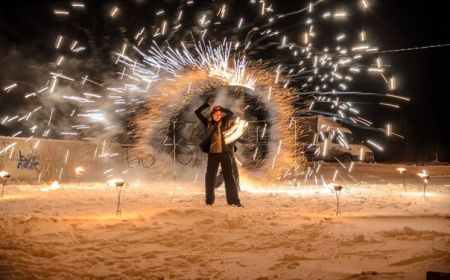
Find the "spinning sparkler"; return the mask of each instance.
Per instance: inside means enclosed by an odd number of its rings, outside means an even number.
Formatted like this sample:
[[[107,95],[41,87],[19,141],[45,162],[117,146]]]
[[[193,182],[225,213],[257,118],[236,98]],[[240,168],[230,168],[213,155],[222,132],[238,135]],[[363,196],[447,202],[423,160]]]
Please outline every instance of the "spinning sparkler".
[[[241,1],[226,3],[212,2],[205,6],[203,1],[179,1],[179,5],[154,8],[154,2],[147,10],[127,2],[127,10],[118,5],[94,20],[100,21],[107,16],[108,26],[101,38],[110,38],[103,44],[111,47],[112,61],[98,63],[99,51],[93,38],[92,23],[90,5],[73,5],[64,9],[53,9],[54,18],[68,20],[77,15],[77,26],[82,24],[86,37],[76,36],[64,29],[51,43],[54,49],[53,68],[31,92],[26,92],[25,97],[32,105],[24,106],[31,109],[24,115],[5,115],[1,123],[22,128],[13,132],[11,136],[44,137],[62,137],[70,139],[128,139],[130,134],[136,145],[135,153],[149,153],[149,143],[161,144],[171,121],[197,99],[222,86],[243,88],[246,94],[260,101],[260,105],[249,104],[255,115],[266,114],[270,125],[269,152],[263,157],[258,157],[264,179],[276,179],[288,169],[300,169],[293,165],[295,139],[289,129],[291,118],[302,113],[318,114],[327,109],[332,115],[355,124],[371,126],[372,122],[360,116],[360,110],[345,98],[356,93],[351,91],[353,80],[359,76],[372,75],[388,82],[391,93],[381,96],[391,101],[379,103],[383,106],[398,108],[395,102],[408,99],[392,94],[395,79],[385,72],[381,58],[376,55],[378,49],[369,43],[365,31],[358,35],[341,33],[343,19],[351,20],[360,9],[368,9],[369,1],[354,1],[344,10],[317,1],[297,11],[276,11],[269,1],[249,1],[246,5]],[[302,26],[302,42],[298,42],[299,33],[289,37],[285,23],[294,15],[304,15]],[[141,21],[128,21],[125,11],[134,9],[134,17],[142,16]],[[10,95],[19,89],[18,83],[3,86]],[[54,104],[67,104],[69,114],[61,113]],[[55,118],[72,125],[57,128]],[[37,125],[28,119],[43,119],[46,125]],[[88,21],[78,20],[85,16]],[[322,28],[328,32],[319,32]],[[153,8],[154,14],[149,16]]]

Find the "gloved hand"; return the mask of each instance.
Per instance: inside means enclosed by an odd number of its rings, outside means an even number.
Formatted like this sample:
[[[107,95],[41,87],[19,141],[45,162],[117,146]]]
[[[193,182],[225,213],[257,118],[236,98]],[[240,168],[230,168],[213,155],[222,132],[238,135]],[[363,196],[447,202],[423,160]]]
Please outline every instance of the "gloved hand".
[[[215,99],[214,97],[208,97],[207,101],[205,102],[210,106],[214,103]]]

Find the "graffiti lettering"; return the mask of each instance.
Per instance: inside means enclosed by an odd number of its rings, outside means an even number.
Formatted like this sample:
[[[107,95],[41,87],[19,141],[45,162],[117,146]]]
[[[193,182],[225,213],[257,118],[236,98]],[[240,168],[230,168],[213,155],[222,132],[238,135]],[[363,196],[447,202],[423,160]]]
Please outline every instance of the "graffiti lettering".
[[[129,152],[129,146],[123,146],[121,147],[126,149],[126,155],[127,163],[129,168],[136,168],[140,166],[141,165],[145,168],[149,168],[155,165],[155,158],[154,156],[150,154],[143,155],[130,155]]]
[[[19,160],[17,166],[18,169],[35,170],[38,172],[39,172],[41,168],[41,164],[37,161],[34,159],[29,159],[22,155],[21,151],[19,149]]]

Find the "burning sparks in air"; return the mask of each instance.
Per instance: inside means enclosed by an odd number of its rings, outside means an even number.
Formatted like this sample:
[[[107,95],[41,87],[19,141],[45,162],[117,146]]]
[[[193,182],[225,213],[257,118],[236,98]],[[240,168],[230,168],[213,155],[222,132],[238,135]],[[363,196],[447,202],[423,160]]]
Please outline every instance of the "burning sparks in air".
[[[224,132],[225,140],[226,145],[235,141],[245,132],[248,127],[248,122],[239,118],[237,118],[232,127],[228,130]]]
[[[361,111],[345,98],[351,91],[352,83],[363,75],[382,78],[392,93],[382,96],[389,98],[390,102],[377,102],[381,106],[398,109],[397,101],[408,101],[408,98],[393,94],[395,82],[384,66],[380,57],[373,54],[378,50],[366,40],[370,34],[363,32],[353,41],[353,36],[342,31],[340,24],[351,17],[350,12],[340,9],[333,12],[320,1],[297,11],[291,11],[281,14],[267,1],[251,1],[248,14],[242,14],[241,5],[210,3],[206,5],[200,1],[180,1],[179,7],[150,10],[149,22],[139,26],[126,22],[127,15],[121,4],[106,9],[110,29],[100,36],[117,39],[104,45],[110,45],[115,56],[107,62],[86,58],[88,52],[98,56],[98,48],[94,34],[89,27],[90,22],[81,22],[87,38],[59,33],[49,44],[54,52],[51,63],[54,68],[43,78],[41,86],[26,93],[27,100],[42,103],[28,111],[1,116],[2,124],[12,128],[12,137],[24,135],[31,137],[78,139],[100,139],[106,141],[131,135],[141,152],[150,150],[149,139],[160,145],[165,141],[171,122],[191,104],[222,87],[238,89],[236,95],[242,99],[251,97],[255,102],[246,105],[243,115],[226,134],[227,143],[235,141],[251,126],[246,117],[257,119],[264,114],[265,125],[256,133],[270,150],[262,157],[263,147],[256,147],[249,158],[263,160],[268,174],[272,172],[272,178],[292,172],[300,172],[299,162],[294,163],[296,139],[289,124],[293,118],[303,113],[316,114],[328,111],[337,118],[370,127],[374,123],[360,116]],[[295,34],[287,32],[283,20],[297,14],[305,14],[305,29]],[[74,14],[90,12],[83,3],[73,2],[68,10],[53,9],[54,16],[70,19]],[[19,91],[17,82],[3,86],[3,91],[12,94]],[[369,9],[369,1],[358,1],[357,8]],[[326,28],[333,36],[322,38],[320,28]],[[373,61],[367,66],[361,62],[363,57],[368,57]],[[367,142],[381,151],[383,147],[372,141]],[[12,144],[2,149],[2,153],[14,148]],[[387,134],[398,136],[389,126]],[[63,128],[56,127],[60,123],[64,124]],[[62,103],[68,108],[59,108]],[[316,152],[326,153],[328,149]],[[325,141],[325,146],[333,144]],[[104,176],[112,176],[107,171]],[[134,4],[128,3],[131,10]],[[365,157],[362,151],[359,158]],[[339,142],[346,146],[346,141]]]

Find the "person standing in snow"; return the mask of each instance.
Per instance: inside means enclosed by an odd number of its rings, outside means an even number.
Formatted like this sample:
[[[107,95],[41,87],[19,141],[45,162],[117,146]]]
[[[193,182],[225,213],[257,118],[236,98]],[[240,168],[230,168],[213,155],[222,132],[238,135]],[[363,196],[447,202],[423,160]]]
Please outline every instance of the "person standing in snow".
[[[210,98],[194,112],[199,120],[206,126],[207,138],[204,143],[208,142],[206,146],[206,151],[208,155],[205,178],[205,200],[207,205],[212,205],[215,201],[215,194],[214,185],[218,171],[219,165],[221,166],[224,178],[227,203],[233,206],[243,207],[239,199],[237,186],[233,175],[232,158],[234,150],[234,143],[226,144],[223,134],[225,131],[231,127],[232,123],[231,119],[233,115],[231,111],[218,105],[213,107],[210,113],[210,117],[207,118],[201,113],[207,108],[211,106],[215,99]]]

